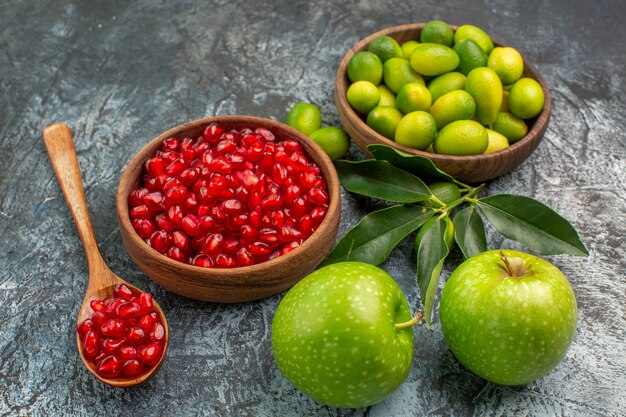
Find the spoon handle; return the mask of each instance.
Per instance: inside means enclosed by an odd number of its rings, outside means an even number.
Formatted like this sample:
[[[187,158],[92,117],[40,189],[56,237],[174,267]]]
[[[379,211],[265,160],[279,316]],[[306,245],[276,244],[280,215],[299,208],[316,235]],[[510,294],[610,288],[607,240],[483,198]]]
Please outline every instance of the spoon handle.
[[[89,216],[78,163],[71,132],[65,123],[56,123],[45,128],[43,134],[43,140],[55,173],[83,243],[87,258],[91,276],[95,275],[91,272],[99,272],[103,268],[107,268],[100,254],[95,236]]]

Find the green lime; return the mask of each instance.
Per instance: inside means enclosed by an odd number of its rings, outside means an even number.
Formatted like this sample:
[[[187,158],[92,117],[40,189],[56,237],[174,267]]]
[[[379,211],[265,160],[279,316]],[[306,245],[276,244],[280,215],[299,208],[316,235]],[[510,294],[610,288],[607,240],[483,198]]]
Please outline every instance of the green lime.
[[[402,86],[410,82],[416,82],[421,84],[425,84],[422,76],[415,72],[407,60],[400,58],[391,58],[383,64],[383,75],[385,83],[390,90],[397,94]]]
[[[368,51],[362,51],[355,54],[348,63],[347,70],[347,75],[351,82],[362,81],[360,80],[368,81],[376,85],[380,84],[382,79],[383,69],[382,63],[377,55]]]
[[[368,81],[357,81],[348,88],[346,95],[348,101],[353,109],[360,113],[367,114],[372,109],[377,106],[380,100],[380,93],[376,85]]]
[[[477,43],[486,53],[486,54],[490,54],[494,47],[493,41],[491,39],[488,34],[481,29],[475,26],[471,25],[463,25],[457,29],[454,36],[454,40],[455,44],[460,42],[466,39],[471,39]]]
[[[432,101],[434,102],[443,95],[455,90],[463,90],[465,85],[466,76],[458,72],[450,72],[439,76],[430,81],[428,87],[432,97]]]
[[[498,151],[506,148],[509,146],[509,142],[507,138],[503,135],[495,131],[490,129],[486,129],[488,134],[488,146],[484,153],[490,153]]]
[[[420,41],[423,43],[432,43],[444,45],[450,47],[452,46],[454,38],[454,33],[451,27],[446,23],[440,20],[432,20],[423,27],[420,33]]]
[[[414,40],[408,40],[410,41],[404,42],[401,46],[402,53],[404,59],[408,60],[415,47],[419,45],[419,42],[418,42]]]
[[[461,198],[461,194],[459,188],[456,184],[449,182],[442,181],[429,184],[428,183],[428,187],[432,194],[444,203],[448,204]]]
[[[350,145],[350,141],[345,131],[339,127],[329,126],[317,130],[310,135],[310,138],[318,144],[326,153],[330,157],[331,161],[340,158],[346,154]]]
[[[500,78],[503,85],[509,85],[515,82],[522,76],[524,65],[522,56],[517,50],[511,47],[495,47],[489,56],[487,66],[495,71]]]
[[[395,132],[395,141],[400,144],[413,148],[422,150],[428,147],[432,142],[437,134],[436,124],[434,118],[429,113],[422,111],[417,111],[406,114],[400,121]]]
[[[400,89],[396,98],[396,106],[403,114],[407,114],[411,112],[420,110],[423,111],[428,111],[431,106],[431,94],[425,85],[418,83],[407,83]]]
[[[437,217],[432,217],[428,220],[421,226],[416,234],[415,243],[415,251],[417,252],[419,248],[421,241],[426,233],[432,226],[437,220]],[[446,228],[446,232],[444,238],[444,240],[448,248],[451,248],[453,243],[454,237],[454,225],[452,221],[447,217],[445,218]]]
[[[288,112],[286,119],[286,124],[307,135],[308,135],[321,128],[321,113],[318,107],[312,104],[304,102],[299,102]]]
[[[410,60],[411,67],[418,73],[427,76],[435,76],[455,70],[459,64],[459,55],[452,49],[443,45],[431,43],[422,43],[416,47],[411,55]]]
[[[440,97],[430,108],[430,112],[437,124],[437,128],[441,129],[446,125],[457,120],[468,120],[473,118],[476,108],[475,100],[469,93],[463,90],[455,90]]]
[[[466,76],[470,71],[475,68],[486,66],[488,61],[488,57],[484,50],[474,41],[471,39],[465,39],[455,44],[453,50],[459,55],[460,62],[457,70]]]
[[[541,86],[536,80],[529,78],[522,78],[515,82],[510,90],[509,101],[509,106],[512,113],[518,117],[524,119],[529,119],[538,115],[543,108],[545,97]]]
[[[373,40],[368,46],[368,50],[376,54],[384,64],[389,58],[398,57],[402,58],[403,54],[401,49],[396,40],[389,36],[383,35]]]
[[[392,140],[393,140],[395,135],[397,126],[402,118],[402,113],[397,109],[393,107],[383,107],[379,106],[371,110],[368,115],[366,123],[371,128],[383,136]]]
[[[485,125],[492,126],[495,121],[501,105],[503,93],[502,85],[500,79],[494,71],[486,67],[480,67],[474,69],[468,74],[465,86],[465,90],[471,94],[476,103],[476,115],[481,124]]]
[[[480,124],[471,120],[459,120],[446,125],[439,133],[434,141],[434,148],[437,153],[449,155],[474,155],[483,153],[487,149],[488,143],[488,135],[486,129]]]
[[[381,98],[380,96],[379,106],[396,107],[396,97],[394,93],[386,86],[382,84],[378,86]]]
[[[528,128],[525,121],[510,113],[504,112],[500,112],[497,117],[493,127],[493,130],[503,135],[512,143],[516,142],[525,136],[528,132]]]

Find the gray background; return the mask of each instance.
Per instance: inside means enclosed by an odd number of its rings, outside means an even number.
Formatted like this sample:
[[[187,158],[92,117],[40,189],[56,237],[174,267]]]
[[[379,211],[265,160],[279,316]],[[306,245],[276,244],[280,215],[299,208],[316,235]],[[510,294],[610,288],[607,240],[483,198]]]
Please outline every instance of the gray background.
[[[329,0],[235,1],[5,1],[0,2],[0,395],[0,415],[218,415],[249,416],[594,415],[607,416],[624,415],[626,409],[624,205],[625,155],[624,44],[623,1],[487,1],[471,4],[464,0],[334,2]],[[417,326],[413,368],[405,383],[388,400],[367,409],[339,410],[319,405],[292,387],[276,369],[270,349],[270,322],[282,295],[246,304],[218,305],[184,299],[158,287],[137,270],[121,244],[115,214],[114,199],[119,176],[132,155],[154,136],[175,125],[198,117],[220,114],[247,114],[283,119],[290,107],[301,99],[320,105],[326,124],[339,123],[332,97],[335,72],[344,53],[361,37],[387,26],[440,18],[456,24],[473,23],[520,50],[536,63],[552,89],[553,113],[549,128],[537,151],[518,169],[488,184],[486,194],[508,192],[531,196],[555,208],[574,224],[591,253],[589,257],[554,256],[548,258],[569,277],[579,302],[579,322],[574,343],[562,363],[552,373],[526,386],[511,388],[486,383],[462,368],[447,349],[438,324],[431,333],[423,326]],[[169,356],[157,377],[144,386],[130,390],[112,389],[94,380],[76,357],[74,322],[85,287],[87,271],[83,250],[40,139],[44,125],[59,121],[66,121],[73,130],[89,206],[102,253],[113,270],[136,285],[151,291],[163,306],[172,329]],[[405,241],[383,266],[401,284],[413,309],[418,308],[413,248]],[[343,193],[341,234],[376,204]],[[521,247],[489,230],[489,247]],[[446,277],[461,259],[457,250],[443,270]],[[351,158],[363,157],[353,144]]]

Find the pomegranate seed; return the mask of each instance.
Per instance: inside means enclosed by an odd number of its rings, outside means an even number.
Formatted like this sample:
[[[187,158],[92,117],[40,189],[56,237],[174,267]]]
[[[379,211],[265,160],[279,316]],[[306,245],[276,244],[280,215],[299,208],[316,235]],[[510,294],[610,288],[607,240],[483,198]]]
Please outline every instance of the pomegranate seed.
[[[234,230],[240,230],[242,226],[246,225],[248,222],[248,216],[245,214],[241,214],[234,217],[232,217],[227,219],[227,225],[229,229]]]
[[[145,333],[141,327],[130,327],[125,330],[124,337],[127,343],[131,345],[138,345],[144,342],[145,338]]]
[[[145,219],[136,219],[132,221],[133,227],[140,237],[146,239],[150,237],[156,230],[156,226],[151,220]]]
[[[290,209],[290,215],[293,217],[301,217],[308,209],[308,205],[304,198],[300,197],[299,197],[294,200],[290,206],[289,211]]]
[[[156,312],[154,316],[150,314],[146,314],[140,317],[137,322],[138,326],[144,331],[144,333],[150,332],[149,331],[153,323],[157,320],[156,314]]]
[[[278,210],[271,213],[270,218],[271,222],[271,226],[277,229],[281,228],[284,226],[285,222],[285,214],[282,210]]]
[[[138,357],[138,352],[136,347],[132,346],[123,346],[119,348],[118,355],[121,359],[125,360],[134,359]]]
[[[226,240],[225,238],[222,246],[222,250],[227,253],[235,253],[237,250],[239,246],[239,240],[234,238],[227,238]]]
[[[238,200],[233,199],[229,200],[226,200],[223,204],[223,208],[224,212],[228,215],[234,216],[240,213],[242,209],[242,205],[240,201]]]
[[[149,175],[154,176],[165,175],[165,167],[163,159],[159,157],[153,157],[155,158],[148,159],[145,164],[145,168]]]
[[[95,357],[98,352],[98,344],[99,340],[98,336],[96,332],[92,330],[88,330],[85,335],[83,342],[83,353],[86,357],[91,358]]]
[[[183,216],[183,212],[181,206],[177,205],[173,205],[168,208],[167,213],[167,217],[171,224],[176,226],[180,226],[182,221]]]
[[[164,195],[160,191],[157,191],[146,194],[143,199],[144,205],[150,209],[150,210],[155,211],[161,210],[164,206]]]
[[[294,201],[301,193],[301,188],[297,185],[296,184],[292,184],[292,185],[287,186],[284,196],[285,202],[288,204]]]
[[[200,222],[196,216],[192,214],[187,214],[181,221],[181,226],[184,231],[190,236],[196,236],[200,233],[198,229]]]
[[[123,298],[111,298],[105,302],[106,306],[105,314],[109,317],[114,317],[117,313],[117,308],[122,304],[126,302],[127,301]]]
[[[130,211],[130,215],[132,219],[136,219],[149,218],[152,213],[148,207],[144,205],[140,205],[140,206],[133,207]]]
[[[313,203],[314,204],[320,205],[324,205],[328,200],[328,193],[322,189],[317,187],[315,187],[310,189],[307,195],[309,201]]]
[[[299,239],[303,237],[301,232],[298,230],[292,227],[288,226],[283,226],[280,230],[280,240],[281,240],[285,242],[291,242]]]
[[[260,257],[269,255],[271,252],[271,250],[268,245],[262,242],[257,241],[248,246],[248,252],[254,256],[256,257]]]
[[[130,300],[133,296],[134,295],[133,293],[127,285],[123,284],[119,284],[114,288],[113,293],[114,297],[123,298],[126,300]]]
[[[105,378],[114,378],[120,375],[122,371],[122,365],[119,360],[116,356],[108,356],[103,359],[97,364],[96,372],[101,376]]]
[[[140,189],[133,190],[130,194],[128,198],[128,205],[132,207],[144,204],[144,200],[145,196],[150,192],[147,188],[138,188]]]
[[[273,133],[267,129],[263,128],[258,128],[254,130],[256,134],[263,139],[270,142],[275,140],[275,137]]]
[[[91,302],[90,300],[90,305],[91,309],[95,312],[98,311],[104,313],[106,312],[106,307],[105,303],[101,300],[93,300]]]
[[[149,365],[155,365],[160,359],[163,353],[162,345],[156,342],[153,342],[141,347],[139,351],[139,358],[144,362]]]
[[[167,190],[165,194],[165,205],[169,206],[182,203],[185,199],[187,195],[187,189],[183,185],[179,186],[176,186]]]
[[[263,228],[265,229],[261,229],[258,236],[260,241],[261,241],[269,246],[273,246],[279,243],[279,238],[278,233],[276,230],[268,228]]]
[[[110,319],[106,321],[102,324],[100,328],[100,332],[103,336],[111,338],[119,338],[123,336],[125,327],[123,321],[119,319],[115,318],[114,319]]]
[[[301,152],[302,150],[302,146],[299,142],[291,140],[287,140],[283,142],[283,146],[286,151],[291,153],[296,152]]]
[[[176,176],[183,172],[182,171],[186,169],[186,164],[184,159],[183,158],[179,158],[177,159],[176,159],[172,162],[166,167],[166,174],[172,176]]]
[[[85,335],[88,331],[92,330],[92,327],[93,323],[91,319],[86,319],[77,326],[77,332],[81,341],[84,340]]]
[[[223,236],[218,233],[209,236],[205,244],[201,250],[202,253],[213,254],[217,253],[221,249],[223,240]]]
[[[314,225],[319,225],[324,218],[326,213],[326,209],[322,207],[314,207],[311,211],[310,215]]]
[[[169,247],[169,238],[168,233],[162,230],[157,231],[150,237],[149,242],[150,246],[160,253],[164,253]],[[184,223],[184,218],[183,221]]]
[[[139,316],[142,314],[142,310],[139,304],[134,302],[128,302],[120,305],[117,309],[117,314],[121,319],[134,318]]]
[[[164,254],[168,257],[172,259],[180,262],[184,262],[186,261],[186,257],[182,250],[181,249],[177,247],[172,247],[168,249],[168,251]]]
[[[167,232],[171,232],[176,229],[174,228],[176,227],[174,223],[165,216],[167,215],[162,214],[158,216],[157,215],[156,221],[157,219],[157,226],[161,229]]]
[[[250,240],[255,238],[258,234],[258,230],[252,226],[250,225],[245,225],[241,227],[240,232],[241,236],[246,239]]]
[[[261,208],[265,211],[270,211],[279,209],[282,205],[283,200],[280,194],[272,194],[265,198],[261,201]]]
[[[123,372],[125,376],[131,377],[138,376],[142,372],[144,367],[143,363],[136,359],[129,359],[124,362],[123,368]]]
[[[179,230],[177,230],[172,233],[172,237],[174,246],[175,246],[185,253],[189,251],[189,239],[188,235],[184,233]]]
[[[224,131],[222,127],[215,123],[211,123],[213,124],[208,125],[203,132],[203,136],[202,134],[203,139],[209,142],[213,143],[218,142],[220,138]]]
[[[205,254],[198,254],[192,261],[194,265],[207,268],[212,268],[214,264],[213,260],[212,259],[209,255]]]
[[[106,317],[105,313],[104,313],[97,311],[92,314],[91,318],[92,322],[92,327],[95,329],[100,328],[101,325],[106,321]]]
[[[244,248],[241,248],[237,251],[236,256],[236,262],[237,266],[246,266],[254,264],[254,259],[250,252],[248,251]]]
[[[106,338],[108,339],[103,339],[101,343],[102,351],[107,354],[112,354],[116,352],[125,342],[125,340],[121,338],[119,339],[114,339]]]
[[[213,159],[210,164],[210,168],[215,172],[226,174],[231,172],[232,170],[232,164],[222,157],[218,157],[214,159]]]
[[[291,242],[283,247],[282,252],[282,254],[284,254],[288,253],[294,249],[300,246],[300,243],[296,242]]]
[[[162,342],[165,338],[165,331],[164,326],[160,323],[156,322],[158,323],[153,323],[153,324],[150,330],[149,335],[150,340],[154,342]]]

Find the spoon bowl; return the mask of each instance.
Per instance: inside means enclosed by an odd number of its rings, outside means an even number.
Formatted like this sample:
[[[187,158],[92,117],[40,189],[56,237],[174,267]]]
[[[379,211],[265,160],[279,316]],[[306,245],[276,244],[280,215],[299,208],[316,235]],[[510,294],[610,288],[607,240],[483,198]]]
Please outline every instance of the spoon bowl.
[[[77,323],[81,323],[94,313],[89,303],[93,300],[103,300],[113,295],[114,288],[120,284],[124,284],[134,292],[139,293],[141,290],[125,281],[111,271],[105,263],[99,251],[95,235],[90,221],[85,197],[82,185],[78,163],[71,133],[68,127],[62,122],[45,127],[43,134],[43,140],[55,173],[83,243],[88,262],[89,270],[88,286],[80,309],[78,314]],[[136,377],[127,377],[105,378],[97,374],[95,364],[85,356],[78,334],[76,336],[79,355],[88,370],[99,380],[111,386],[126,388],[136,386],[145,382],[155,375],[165,358],[169,341],[169,330],[165,315],[158,303],[154,300],[154,309],[160,317],[161,323],[165,331],[163,342],[163,352],[158,362],[148,372]]]

